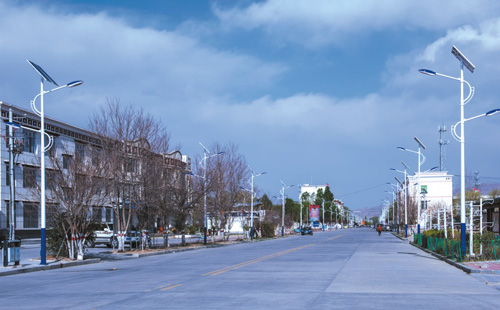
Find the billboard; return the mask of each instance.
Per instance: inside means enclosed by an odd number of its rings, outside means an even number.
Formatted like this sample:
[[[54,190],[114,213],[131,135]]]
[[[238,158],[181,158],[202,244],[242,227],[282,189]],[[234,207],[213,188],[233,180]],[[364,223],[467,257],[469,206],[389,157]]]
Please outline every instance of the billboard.
[[[320,206],[318,205],[310,205],[309,207],[310,217],[310,221],[314,223],[315,222],[319,222],[320,220]]]

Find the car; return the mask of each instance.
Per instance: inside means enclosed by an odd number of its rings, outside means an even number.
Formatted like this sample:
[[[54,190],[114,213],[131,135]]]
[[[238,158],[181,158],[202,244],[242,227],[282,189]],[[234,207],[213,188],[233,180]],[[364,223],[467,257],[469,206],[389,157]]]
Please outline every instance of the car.
[[[109,224],[101,224],[97,225],[92,235],[89,239],[89,247],[93,247],[96,245],[102,244],[108,246],[106,247],[110,248],[112,247],[113,235],[113,231]]]
[[[306,226],[302,228],[301,231],[301,235],[303,235],[308,234],[313,235],[313,231],[311,227],[310,226]]]

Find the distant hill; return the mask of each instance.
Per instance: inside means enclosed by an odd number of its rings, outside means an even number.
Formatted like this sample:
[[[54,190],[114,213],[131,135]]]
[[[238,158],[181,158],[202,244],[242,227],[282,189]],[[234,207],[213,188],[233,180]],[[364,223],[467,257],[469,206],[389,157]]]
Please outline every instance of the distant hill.
[[[486,196],[494,190],[496,190],[494,189],[500,190],[500,183],[481,183],[478,188],[482,196]],[[454,188],[453,193],[454,196],[460,193],[460,187],[456,187],[458,188]]]

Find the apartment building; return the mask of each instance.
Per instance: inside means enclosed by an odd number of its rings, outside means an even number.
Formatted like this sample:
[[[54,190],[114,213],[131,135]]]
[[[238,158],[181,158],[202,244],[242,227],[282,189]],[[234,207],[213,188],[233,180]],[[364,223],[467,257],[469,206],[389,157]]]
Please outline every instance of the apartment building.
[[[14,151],[15,219],[16,236],[23,238],[32,238],[40,236],[40,195],[35,192],[40,180],[40,134],[37,130],[41,127],[40,117],[29,110],[0,101],[0,111],[3,122],[0,133],[3,138],[0,143],[0,228],[8,228],[10,224],[10,200],[9,147],[8,143],[9,133],[9,112],[11,112],[14,122],[23,126],[14,131]],[[45,161],[49,162],[51,158],[58,158],[62,163],[62,170],[72,160],[76,158],[85,158],[91,155],[86,153],[90,146],[99,148],[101,141],[89,131],[49,117],[45,117],[45,132],[53,137],[52,147],[45,154]],[[172,175],[177,178],[183,178],[191,169],[191,161],[188,156],[182,155],[178,150],[169,154],[156,154],[163,157],[164,168],[176,170]],[[113,224],[114,213],[111,203],[92,207],[89,216],[96,222]],[[140,152],[137,142],[125,143],[126,152],[132,160],[135,153]],[[124,169],[136,169],[133,159]],[[47,169],[56,169],[48,164]],[[51,176],[47,173],[46,178]]]

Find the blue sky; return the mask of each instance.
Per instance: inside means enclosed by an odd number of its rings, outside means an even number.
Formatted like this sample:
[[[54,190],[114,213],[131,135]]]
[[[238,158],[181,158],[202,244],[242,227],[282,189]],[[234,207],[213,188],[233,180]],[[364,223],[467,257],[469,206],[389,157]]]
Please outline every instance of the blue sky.
[[[110,98],[139,106],[160,118],[167,126],[172,136],[172,147],[180,147],[183,154],[194,157],[203,151],[198,143],[234,142],[254,170],[269,172],[256,180],[256,185],[271,197],[279,194],[281,180],[288,184],[330,184],[334,195],[353,209],[380,205],[390,189],[385,183],[394,181],[395,174],[389,168],[401,169],[403,160],[413,169],[417,169],[416,155],[399,151],[395,147],[418,148],[412,137],[418,136],[427,146],[424,170],[439,165],[438,126],[444,123],[448,128],[459,120],[459,82],[421,75],[417,69],[427,68],[453,76],[460,76],[459,63],[450,51],[454,44],[477,66],[474,74],[465,73],[465,77],[476,89],[476,95],[466,107],[466,118],[500,107],[500,17],[500,3],[492,0],[474,1],[378,1],[278,0],[256,1],[160,1],[90,1],[2,0],[0,4],[0,100],[28,108],[29,102],[38,91],[38,77],[24,60],[28,59],[42,66],[59,84],[78,79],[86,81],[83,86],[51,95],[47,100],[45,110],[47,115],[84,127],[94,112]],[[477,170],[483,183],[500,181],[500,116],[466,122],[466,174],[471,175]],[[446,167],[451,174],[459,175],[459,145],[448,132]],[[291,198],[298,198],[297,187],[286,191]],[[459,179],[454,177],[454,186],[458,186]]]

